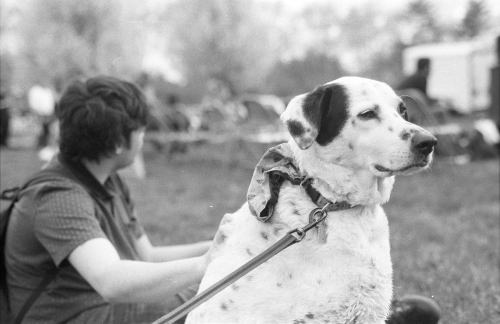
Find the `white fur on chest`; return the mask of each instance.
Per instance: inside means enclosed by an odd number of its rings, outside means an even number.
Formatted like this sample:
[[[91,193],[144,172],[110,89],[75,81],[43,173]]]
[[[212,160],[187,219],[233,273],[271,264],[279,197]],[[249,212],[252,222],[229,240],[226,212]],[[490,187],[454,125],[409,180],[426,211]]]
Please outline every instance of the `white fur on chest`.
[[[345,211],[330,212],[326,221],[327,241],[320,244],[314,231],[309,232],[303,241],[292,246],[271,259],[193,311],[188,317],[188,323],[295,323],[351,323],[383,323],[388,312],[392,293],[392,268],[390,258],[388,226],[385,214],[380,206],[360,207]],[[201,292],[268,247],[292,229],[306,224],[309,212],[316,207],[304,194],[301,188],[285,185],[282,189],[275,213],[270,223],[261,223],[251,214],[246,204],[237,212],[225,216],[216,236],[212,262],[209,266],[200,287]]]

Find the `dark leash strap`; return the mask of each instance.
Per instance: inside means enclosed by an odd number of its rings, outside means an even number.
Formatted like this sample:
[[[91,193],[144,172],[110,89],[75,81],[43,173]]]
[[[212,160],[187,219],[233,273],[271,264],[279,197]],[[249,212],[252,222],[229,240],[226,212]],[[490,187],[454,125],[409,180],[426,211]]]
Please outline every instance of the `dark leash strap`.
[[[195,296],[182,305],[152,323],[154,324],[171,323],[181,318],[195,308],[221,291],[228,286],[271,258],[288,247],[303,240],[307,232],[321,224],[327,217],[330,204],[326,204],[323,208],[316,208],[311,211],[309,219],[311,219],[309,223],[303,227],[296,228],[288,232],[285,236],[261,253],[234,271],[199,294]]]

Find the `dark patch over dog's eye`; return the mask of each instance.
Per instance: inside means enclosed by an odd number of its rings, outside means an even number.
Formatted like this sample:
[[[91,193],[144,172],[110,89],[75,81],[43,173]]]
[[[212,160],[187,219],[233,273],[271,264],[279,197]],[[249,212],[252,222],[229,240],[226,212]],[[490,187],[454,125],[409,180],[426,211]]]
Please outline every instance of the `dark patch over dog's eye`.
[[[305,132],[305,130],[301,123],[299,121],[291,120],[287,122],[287,125],[290,133],[294,136],[300,136],[304,134]]]
[[[406,106],[401,102],[398,107],[398,112],[404,119],[408,121],[408,115]]]
[[[378,118],[377,112],[376,111],[372,109],[368,109],[358,114],[358,117],[361,119],[366,120]]]

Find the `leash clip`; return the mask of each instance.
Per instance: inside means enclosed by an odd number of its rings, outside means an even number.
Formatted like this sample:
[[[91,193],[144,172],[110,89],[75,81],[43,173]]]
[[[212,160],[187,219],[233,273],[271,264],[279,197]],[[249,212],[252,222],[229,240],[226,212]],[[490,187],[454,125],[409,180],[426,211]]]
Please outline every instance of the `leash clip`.
[[[309,221],[311,224],[315,224],[314,227],[317,235],[318,241],[318,242],[323,244],[326,243],[327,236],[326,229],[326,224],[323,222],[326,218],[328,213],[328,209],[332,203],[328,202],[321,208],[317,208],[312,211],[311,212],[309,216]]]
[[[304,239],[307,232],[314,228],[317,230],[318,236],[320,243],[326,243],[326,225],[322,223],[328,215],[328,209],[332,203],[329,202],[321,208],[316,208],[311,211],[309,215],[309,223],[300,229],[300,227],[290,231],[289,234],[295,237],[295,243],[302,241]]]
[[[310,224],[308,225],[318,226],[327,216],[329,207],[333,204],[331,202],[327,202],[323,207],[319,207],[312,210],[309,215],[309,220]]]

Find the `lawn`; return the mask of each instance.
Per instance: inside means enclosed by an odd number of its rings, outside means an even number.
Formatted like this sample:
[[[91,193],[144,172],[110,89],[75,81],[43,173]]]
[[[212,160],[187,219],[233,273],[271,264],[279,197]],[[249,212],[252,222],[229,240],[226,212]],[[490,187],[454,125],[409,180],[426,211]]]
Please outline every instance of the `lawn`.
[[[386,206],[391,228],[391,238],[394,273],[395,295],[418,294],[434,297],[443,309],[443,323],[500,323],[500,237],[499,174],[498,160],[479,161],[459,166],[438,159],[431,170],[417,175],[398,179],[391,200]],[[136,198],[136,205],[146,229],[154,243],[184,243],[211,238],[223,214],[235,211],[244,201],[253,166],[264,147],[247,148],[237,144],[230,147],[202,146],[190,149],[189,153],[168,158],[152,149],[147,149],[145,154],[148,177],[142,180],[127,175],[131,190]],[[1,150],[0,188],[4,189],[16,184],[41,166],[34,152],[28,149]]]

